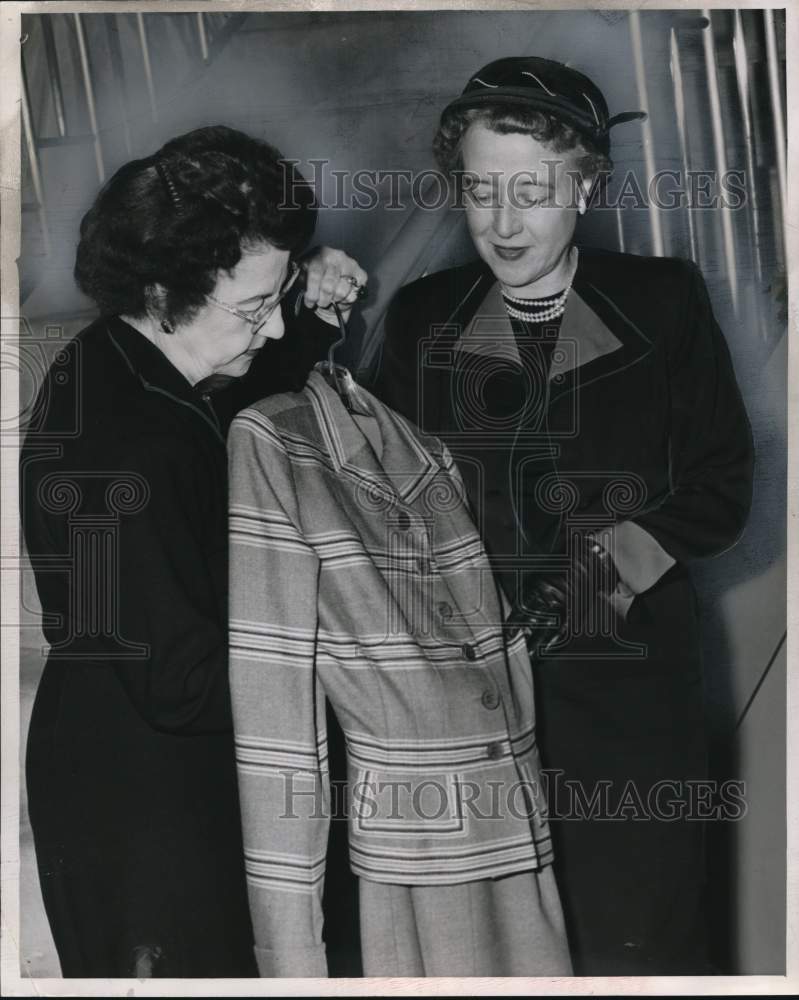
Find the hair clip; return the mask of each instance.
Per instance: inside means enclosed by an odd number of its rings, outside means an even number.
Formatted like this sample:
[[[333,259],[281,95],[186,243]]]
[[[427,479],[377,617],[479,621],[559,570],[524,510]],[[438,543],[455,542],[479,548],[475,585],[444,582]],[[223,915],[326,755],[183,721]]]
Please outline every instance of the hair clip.
[[[206,198],[210,198],[214,200],[223,207],[226,211],[235,216],[241,216],[245,213],[241,210],[233,207],[223,200],[210,190],[207,189],[202,191],[202,196]]]
[[[178,192],[173,178],[165,162],[161,160],[156,160],[154,166],[166,190],[173,208],[176,213],[180,213],[183,208],[183,204]]]

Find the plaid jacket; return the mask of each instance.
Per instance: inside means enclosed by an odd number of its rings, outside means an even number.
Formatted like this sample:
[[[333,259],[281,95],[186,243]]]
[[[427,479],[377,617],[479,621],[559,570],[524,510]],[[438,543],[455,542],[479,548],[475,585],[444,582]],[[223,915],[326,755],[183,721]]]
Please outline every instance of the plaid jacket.
[[[230,430],[230,672],[247,875],[259,963],[263,975],[325,975],[321,907],[330,799],[327,774],[324,696],[328,696],[346,736],[348,765],[350,854],[353,872],[373,881],[425,885],[457,883],[539,868],[552,861],[536,748],[531,668],[522,637],[506,645],[500,625],[504,611],[454,463],[439,439],[426,437],[364,390],[355,389],[356,413],[352,417],[316,370],[302,392],[271,397],[240,413]]]

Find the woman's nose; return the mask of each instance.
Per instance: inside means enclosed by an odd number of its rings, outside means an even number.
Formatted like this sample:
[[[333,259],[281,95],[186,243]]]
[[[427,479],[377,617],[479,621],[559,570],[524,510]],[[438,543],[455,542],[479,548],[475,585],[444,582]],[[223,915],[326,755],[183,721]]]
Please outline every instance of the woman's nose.
[[[498,205],[493,209],[493,228],[498,236],[506,239],[511,237],[522,230],[522,222],[519,217],[517,209],[506,202],[504,204]]]
[[[255,336],[261,344],[267,339],[281,339],[285,332],[285,326],[280,305],[277,306],[267,318],[261,327],[256,331]]]

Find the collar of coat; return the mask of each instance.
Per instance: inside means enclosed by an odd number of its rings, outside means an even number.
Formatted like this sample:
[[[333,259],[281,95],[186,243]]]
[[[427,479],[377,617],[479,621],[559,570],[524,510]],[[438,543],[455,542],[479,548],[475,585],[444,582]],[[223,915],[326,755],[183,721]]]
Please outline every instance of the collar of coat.
[[[362,498],[366,510],[375,505],[381,497],[412,504],[419,494],[430,487],[434,477],[452,464],[438,438],[422,434],[399,414],[377,402],[372,396],[356,385],[350,396],[355,415],[349,413],[336,392],[319,372],[315,370],[310,374],[304,391],[311,401],[327,452],[337,473],[360,479]],[[382,445],[382,453],[379,457],[373,449],[357,418],[373,420]]]
[[[623,370],[643,359],[652,349],[652,342],[620,305],[602,290],[601,265],[597,267],[589,252],[580,254],[578,266],[560,326],[550,371],[551,399]],[[436,337],[436,347],[448,342],[456,350],[519,361],[517,341],[503,303],[501,287],[489,268],[482,262],[472,269],[473,280],[469,283]]]
[[[224,444],[224,437],[213,411],[203,404],[200,390],[192,385],[159,348],[140,332],[118,317],[111,317],[106,322],[108,338],[123,363],[145,392],[154,393],[169,399],[177,405],[191,409],[207,424],[217,438]]]

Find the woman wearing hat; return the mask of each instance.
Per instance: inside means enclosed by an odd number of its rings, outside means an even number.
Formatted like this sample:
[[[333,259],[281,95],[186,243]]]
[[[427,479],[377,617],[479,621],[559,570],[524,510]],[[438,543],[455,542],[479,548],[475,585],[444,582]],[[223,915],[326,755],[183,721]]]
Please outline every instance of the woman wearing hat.
[[[561,64],[538,58],[505,58],[482,68],[443,113],[434,147],[441,166],[456,175],[463,189],[468,226],[479,260],[423,278],[400,290],[389,311],[376,393],[427,431],[445,438],[460,467],[495,572],[515,606],[508,630],[524,628],[535,662],[538,733],[548,786],[558,880],[577,975],[694,974],[709,971],[704,937],[702,804],[695,794],[706,775],[697,603],[685,564],[732,547],[744,528],[750,504],[753,455],[750,430],[722,333],[715,321],[702,276],[690,261],[578,249],[573,240],[576,223],[611,164],[609,128],[644,114],[634,111],[610,118],[602,93],[587,77]]]

